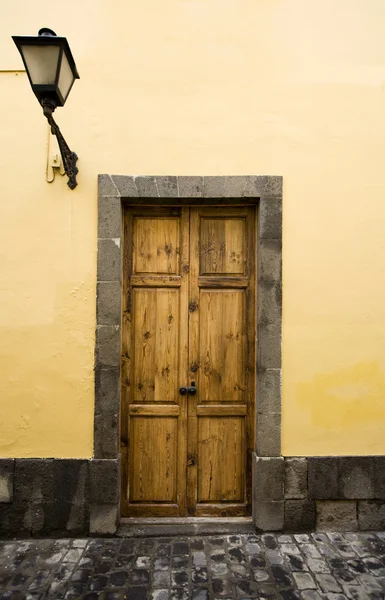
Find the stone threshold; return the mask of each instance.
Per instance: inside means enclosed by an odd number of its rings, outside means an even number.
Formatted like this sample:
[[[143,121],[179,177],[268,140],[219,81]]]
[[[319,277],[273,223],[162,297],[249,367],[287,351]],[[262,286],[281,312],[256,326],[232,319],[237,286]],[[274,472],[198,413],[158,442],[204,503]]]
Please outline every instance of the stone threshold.
[[[254,533],[255,529],[251,517],[214,518],[192,517],[176,517],[174,518],[122,518],[120,522],[120,526],[117,533],[118,537],[157,537],[209,535],[236,534],[243,533]]]

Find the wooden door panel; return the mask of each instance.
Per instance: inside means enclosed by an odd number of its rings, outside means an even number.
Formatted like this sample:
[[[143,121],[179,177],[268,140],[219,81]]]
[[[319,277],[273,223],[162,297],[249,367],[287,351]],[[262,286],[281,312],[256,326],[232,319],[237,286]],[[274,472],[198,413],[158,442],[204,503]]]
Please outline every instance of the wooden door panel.
[[[155,218],[137,216],[134,221],[133,241],[134,251],[134,265],[133,274],[145,273],[162,274],[177,274],[178,270],[179,256],[179,232],[180,226],[179,219],[167,216]]]
[[[197,384],[197,395],[189,399],[188,412],[188,509],[190,514],[198,516],[232,516],[248,514],[251,505],[250,490],[251,453],[254,447],[255,347],[255,275],[254,210],[245,208],[199,208],[190,209],[190,277],[189,358],[190,378]]]
[[[132,447],[130,468],[131,480],[130,498],[132,503],[151,503],[158,502],[175,504],[177,500],[177,482],[178,428],[177,417],[161,417],[157,415],[152,417],[144,416],[136,416],[131,418],[131,433]]]
[[[133,402],[158,402],[171,401],[178,402],[179,340],[179,320],[180,288],[171,289],[153,288],[133,288],[133,335],[134,345],[132,358],[133,370],[132,388],[133,392]]]
[[[200,291],[199,302],[200,317],[199,322],[199,355],[198,362],[200,366],[198,379],[199,395],[199,402],[244,402],[246,393],[245,372],[245,360],[246,338],[245,317],[246,307],[245,290],[229,289],[204,289]]]
[[[187,330],[188,296],[188,209],[139,208],[125,210],[124,228],[123,344],[122,351],[122,406],[121,423],[122,455],[122,510],[124,516],[183,516],[186,510],[187,412],[187,398],[179,395],[179,387],[186,384],[188,336]]]
[[[245,218],[225,217],[220,216],[212,217],[202,218],[200,224],[200,275],[217,274],[244,274],[246,266],[246,255]]]
[[[124,248],[121,439],[122,449],[122,504],[124,516],[237,516],[248,514],[251,506],[251,455],[254,445],[255,369],[255,214],[253,208],[231,207],[161,208],[138,207],[124,210]],[[197,395],[181,395],[178,388],[191,385],[194,380],[197,387]]]
[[[198,419],[198,492],[197,497],[198,503],[244,502],[245,487],[244,483],[245,471],[244,467],[245,453],[245,419],[241,417],[229,417],[217,416],[215,417],[202,417]]]

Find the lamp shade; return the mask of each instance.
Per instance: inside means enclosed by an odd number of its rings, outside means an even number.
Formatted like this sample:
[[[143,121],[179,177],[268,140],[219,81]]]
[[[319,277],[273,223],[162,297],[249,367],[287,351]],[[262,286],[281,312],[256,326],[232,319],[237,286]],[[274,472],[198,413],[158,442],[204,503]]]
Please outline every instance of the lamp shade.
[[[57,36],[51,29],[41,29],[38,36],[13,36],[14,41],[22,57],[32,89],[40,102],[44,99],[49,99],[54,102],[57,107],[64,105],[74,82],[79,76],[71,51],[66,38]]]

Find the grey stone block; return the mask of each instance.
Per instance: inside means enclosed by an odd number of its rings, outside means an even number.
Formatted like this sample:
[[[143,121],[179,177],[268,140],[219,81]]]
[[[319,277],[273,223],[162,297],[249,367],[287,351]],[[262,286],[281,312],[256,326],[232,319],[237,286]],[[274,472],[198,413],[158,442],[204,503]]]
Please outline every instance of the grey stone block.
[[[89,462],[89,499],[92,504],[114,504],[118,503],[120,495],[120,467],[118,459],[110,460],[102,460],[94,459]]]
[[[257,197],[261,198],[266,197],[273,197],[278,198],[282,197],[283,181],[282,176],[272,176],[274,175],[267,176],[263,175],[261,176],[251,176],[247,177],[247,181],[243,195],[246,197]]]
[[[60,536],[66,533],[87,535],[89,527],[88,518],[88,505],[84,502],[79,504],[61,501],[44,504],[39,507],[43,513],[43,522],[40,526],[39,534],[48,535],[59,534]],[[29,512],[28,516],[32,526],[34,523],[33,516]]]
[[[95,415],[109,414],[113,415],[119,413],[120,401],[120,369],[116,368],[112,369],[97,369],[95,372]]]
[[[282,278],[282,245],[281,241],[275,240],[265,240],[263,239],[259,241],[258,258],[258,275],[259,281],[268,281],[281,282]]]
[[[98,196],[115,196],[119,193],[116,187],[109,174],[98,174]]]
[[[265,193],[266,186],[268,182],[268,176],[248,176],[247,179],[243,194],[244,197],[250,197],[261,198]]]
[[[116,367],[120,366],[120,326],[114,326],[98,325],[96,332],[96,365],[104,367]]]
[[[385,456],[373,456],[374,480],[374,492],[375,498],[385,500]]]
[[[316,510],[315,501],[311,500],[293,500],[295,499],[285,501],[285,512],[284,525],[285,531],[299,532],[304,531],[314,531],[316,520]]]
[[[258,360],[259,368],[263,370],[266,369],[281,369],[281,345],[282,341],[281,337],[282,333],[282,329],[280,324],[260,324],[258,327],[258,338],[259,342],[258,349]]]
[[[4,503],[0,504],[0,528],[1,536],[23,535],[27,537],[31,533],[24,522],[24,517],[28,507],[28,503],[24,502],[19,502],[14,500],[12,503]]]
[[[281,326],[282,320],[282,288],[280,282],[262,282],[259,283],[258,290],[258,323],[261,325],[273,324]]]
[[[39,503],[29,503],[24,514],[23,520],[23,524],[26,529],[33,535],[41,534],[44,533],[44,524],[46,519],[45,512],[46,507],[47,509],[47,504]],[[53,505],[50,502],[49,505]]]
[[[308,457],[308,492],[309,498],[316,499],[339,499],[338,480],[338,463],[336,457]]]
[[[278,240],[279,242],[282,238],[282,201],[279,199],[263,198],[260,203],[259,216],[259,239]]]
[[[266,184],[264,191],[265,196],[282,196],[283,190],[283,177],[281,176],[268,176]]]
[[[357,531],[357,502],[350,500],[320,500],[316,502],[317,516],[316,529],[319,531]]]
[[[242,198],[246,185],[247,181],[247,176],[226,176],[225,179],[225,196],[233,198]]]
[[[111,178],[117,189],[119,194],[123,198],[135,198],[139,196],[134,177],[130,176],[112,175]]]
[[[179,176],[178,178],[179,198],[198,198],[203,197],[203,188],[204,186],[203,181],[203,177],[199,176]]]
[[[116,238],[120,239],[122,236],[122,215],[121,198],[118,196],[103,197],[99,195],[98,206],[98,238]]]
[[[21,503],[25,502],[40,503],[49,501],[53,501],[53,475],[54,463],[53,459],[15,459],[14,482],[14,499]]]
[[[356,457],[355,456],[338,458],[339,490],[339,497],[349,499],[370,499],[375,497],[374,488],[374,463],[372,457]]]
[[[281,414],[269,414],[259,413],[257,416],[257,437],[256,435],[257,442],[256,447],[258,456],[264,457],[269,456],[273,457],[280,456],[281,452]]]
[[[284,461],[283,457],[262,457],[254,455],[253,460],[255,461],[254,470],[254,475],[255,497],[256,501],[261,500],[265,501],[278,500],[283,500],[284,494]]]
[[[156,176],[156,183],[158,191],[159,197],[164,198],[171,198],[178,197],[177,177],[173,176],[166,176],[162,177]]]
[[[121,321],[121,282],[110,281],[108,282],[99,282],[97,285],[97,323],[100,325],[120,325]]]
[[[136,186],[140,197],[144,197],[149,198],[147,197],[157,198],[159,197],[158,190],[156,184],[155,177],[145,176],[139,176],[135,178]]]
[[[88,505],[84,504],[76,504],[72,503],[69,508],[70,508],[67,519],[66,524],[66,531],[72,534],[84,534],[88,533],[89,523],[89,516]]]
[[[88,484],[88,461],[79,459],[55,459],[53,462],[53,493],[54,501],[58,504],[71,504],[73,503],[82,504],[86,501]]]
[[[12,502],[13,498],[13,491],[14,469],[14,459],[0,459],[0,503],[8,503]]]
[[[119,522],[119,507],[116,505],[106,504],[108,505],[100,504],[98,505],[91,505],[90,510],[90,534],[109,535],[116,533]]]
[[[225,177],[215,176],[204,176],[204,184],[203,193],[204,197],[210,197],[219,198],[225,196]]]
[[[281,413],[281,369],[267,369],[265,370],[259,370],[257,374],[257,413]]]
[[[307,496],[307,475],[308,471],[307,466],[307,458],[287,458],[285,461],[285,499],[305,499]]]
[[[284,524],[284,501],[277,501],[265,502],[258,500],[253,507],[253,521],[256,528],[262,531],[282,531]]]
[[[358,526],[359,530],[372,530],[381,531],[385,530],[385,503],[381,501],[358,501]]]
[[[256,495],[256,487],[255,483],[256,479],[256,463],[257,455],[253,451],[251,463],[252,471],[252,514],[253,522],[255,522],[255,509],[257,500]]]
[[[119,423],[118,414],[100,414],[94,416],[94,457],[100,459],[116,458],[118,455],[118,439]]]
[[[120,237],[115,239],[99,239],[98,242],[97,269],[97,281],[120,281],[122,277],[122,268],[121,264],[122,258],[121,241]]]

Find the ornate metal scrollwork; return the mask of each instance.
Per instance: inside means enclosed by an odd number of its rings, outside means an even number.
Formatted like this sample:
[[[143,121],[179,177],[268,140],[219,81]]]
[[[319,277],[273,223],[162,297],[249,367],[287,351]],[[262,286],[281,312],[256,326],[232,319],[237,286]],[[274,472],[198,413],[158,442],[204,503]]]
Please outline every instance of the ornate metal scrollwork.
[[[69,179],[67,184],[73,190],[77,185],[76,177],[78,170],[76,164],[78,157],[75,152],[71,151],[62,134],[59,127],[55,121],[52,115],[56,107],[54,103],[49,99],[44,99],[41,103],[43,108],[43,112],[48,121],[49,125],[50,125],[52,134],[56,136],[58,142],[65,172]]]

